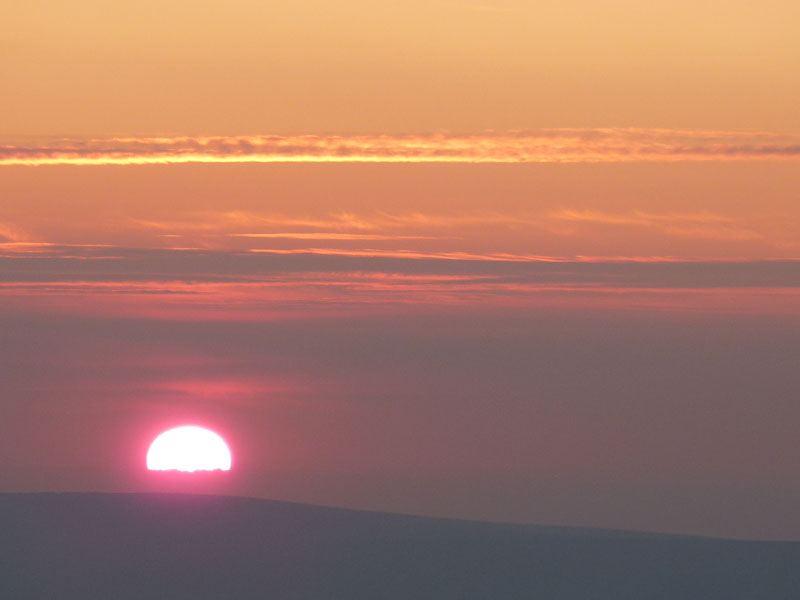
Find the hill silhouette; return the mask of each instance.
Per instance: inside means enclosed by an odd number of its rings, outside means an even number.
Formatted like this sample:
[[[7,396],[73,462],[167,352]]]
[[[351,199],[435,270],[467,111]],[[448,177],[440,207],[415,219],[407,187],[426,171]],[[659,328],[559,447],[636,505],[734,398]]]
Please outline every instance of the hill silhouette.
[[[47,494],[0,494],[0,598],[48,600],[247,599],[299,600],[539,599],[548,600],[791,600],[800,598],[800,542],[754,542],[570,528],[542,527],[428,518],[341,509],[247,498],[174,494]]]

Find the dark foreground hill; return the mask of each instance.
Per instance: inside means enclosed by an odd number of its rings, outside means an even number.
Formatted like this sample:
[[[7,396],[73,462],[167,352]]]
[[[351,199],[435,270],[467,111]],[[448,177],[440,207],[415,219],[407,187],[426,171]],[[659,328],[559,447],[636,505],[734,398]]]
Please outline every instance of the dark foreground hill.
[[[635,600],[795,600],[800,598],[800,543],[749,542],[576,529],[507,525],[402,516],[233,497],[145,494],[0,494],[0,598],[50,600],[248,599],[295,600],[446,600],[450,599]]]

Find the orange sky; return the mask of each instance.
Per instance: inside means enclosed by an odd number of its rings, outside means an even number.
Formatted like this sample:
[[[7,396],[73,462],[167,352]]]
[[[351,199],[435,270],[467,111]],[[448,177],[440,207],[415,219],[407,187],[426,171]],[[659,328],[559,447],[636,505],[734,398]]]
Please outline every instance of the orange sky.
[[[214,2],[145,0],[109,3],[98,0],[36,0],[6,4],[0,26],[2,134],[89,135],[125,134],[218,135],[273,133],[415,133],[443,131],[471,132],[548,127],[661,127],[685,129],[752,129],[799,133],[800,47],[795,25],[800,19],[800,7],[792,0],[701,0],[611,1],[439,0],[383,2],[360,0],[272,2],[241,0]]]
[[[150,248],[265,249],[333,248],[527,255],[561,258],[590,257],[666,257],[686,259],[800,259],[800,207],[796,200],[800,171],[794,161],[740,161],[662,164],[488,165],[263,165],[39,166],[1,166],[0,194],[5,200],[0,219],[0,234],[9,242],[119,245]]]
[[[330,2],[121,2],[37,0],[6,7],[0,33],[3,70],[0,80],[0,241],[220,248],[332,248],[539,255],[556,257],[605,256],[753,259],[800,257],[800,215],[797,208],[800,83],[800,43],[793,24],[800,20],[796,1],[659,2],[569,0],[565,2],[488,1]],[[457,161],[453,167],[197,166],[111,168],[102,163],[242,161]],[[470,166],[471,161],[608,162],[609,166]],[[99,164],[89,170],[11,168],[11,164]]]

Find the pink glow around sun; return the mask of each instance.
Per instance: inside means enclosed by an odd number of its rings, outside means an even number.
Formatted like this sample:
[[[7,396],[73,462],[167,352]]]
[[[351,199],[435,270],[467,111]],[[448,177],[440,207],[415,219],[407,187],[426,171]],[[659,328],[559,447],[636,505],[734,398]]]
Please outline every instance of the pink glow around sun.
[[[193,472],[200,470],[217,470],[228,471],[231,467],[231,453],[223,439],[217,434],[209,430],[195,426],[182,426],[162,432],[152,443],[148,451],[146,461],[147,469],[160,471],[173,470]]]

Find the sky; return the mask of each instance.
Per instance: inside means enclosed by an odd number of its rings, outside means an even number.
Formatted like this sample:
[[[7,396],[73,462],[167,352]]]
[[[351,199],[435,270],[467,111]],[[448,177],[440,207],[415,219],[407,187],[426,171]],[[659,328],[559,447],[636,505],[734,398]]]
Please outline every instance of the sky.
[[[0,413],[0,491],[200,491],[448,517],[772,539],[800,539],[797,424],[800,420],[800,155],[799,4],[787,1],[563,1],[249,2],[36,0],[5,5],[0,30]],[[149,441],[166,428],[189,423],[208,426],[228,440],[235,462],[230,473],[177,478],[144,471]]]

